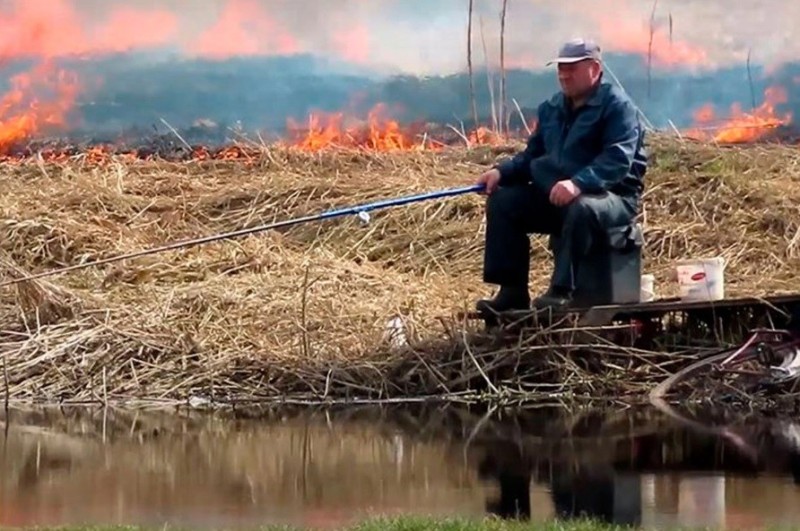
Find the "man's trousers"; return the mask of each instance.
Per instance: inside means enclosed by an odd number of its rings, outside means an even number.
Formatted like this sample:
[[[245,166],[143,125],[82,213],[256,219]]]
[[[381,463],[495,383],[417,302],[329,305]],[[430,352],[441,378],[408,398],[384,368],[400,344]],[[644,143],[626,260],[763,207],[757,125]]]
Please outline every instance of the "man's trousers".
[[[551,287],[570,294],[574,289],[575,269],[573,265],[590,251],[595,238],[607,229],[632,222],[636,215],[636,208],[632,202],[610,192],[597,195],[581,195],[567,206],[558,207],[550,203],[546,190],[533,185],[520,185],[507,187],[499,187],[487,198],[487,222],[483,278],[484,282],[505,286],[528,286],[530,262],[530,247],[529,234],[560,235],[557,253],[558,259],[554,265]]]

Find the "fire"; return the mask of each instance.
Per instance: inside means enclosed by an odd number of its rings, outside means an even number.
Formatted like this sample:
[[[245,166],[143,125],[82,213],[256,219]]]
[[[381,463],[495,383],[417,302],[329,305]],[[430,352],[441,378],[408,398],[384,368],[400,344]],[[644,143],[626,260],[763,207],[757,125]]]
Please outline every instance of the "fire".
[[[403,130],[398,122],[385,116],[385,106],[379,103],[369,111],[366,122],[344,118],[344,113],[324,114],[312,114],[309,118],[308,126],[304,133],[297,122],[289,120],[287,127],[295,138],[293,146],[302,150],[315,151],[330,148],[360,148],[377,151],[389,151],[406,150],[417,147],[423,147],[422,143],[414,139],[413,133]]]
[[[470,144],[477,145],[499,145],[504,143],[503,137],[496,132],[484,126],[480,126],[470,133],[468,139],[469,137]]]
[[[403,128],[396,120],[380,119],[380,105],[369,114],[368,122],[358,125],[342,126],[346,121],[343,114],[331,115],[324,124],[320,116],[312,116],[310,120],[312,126],[289,142],[278,142],[272,146],[312,152],[335,151],[343,148],[377,152],[421,150],[439,150],[449,145],[463,145],[465,138],[470,145],[502,146],[509,140],[495,131],[482,126],[468,133],[455,133],[441,126],[435,131],[420,131],[413,128]],[[256,163],[264,156],[263,147],[237,144],[220,146],[197,145],[189,147],[178,143],[166,144],[161,140],[145,143],[139,140],[135,143],[141,147],[130,149],[121,144],[97,144],[86,148],[64,143],[48,142],[42,143],[38,141],[24,148],[17,149],[12,153],[6,152],[0,153],[0,162],[24,164],[41,160],[50,163],[74,163],[93,166],[101,166],[116,162],[131,163],[150,161],[194,162],[211,160]]]
[[[43,147],[36,151],[23,152],[15,155],[5,154],[0,156],[0,162],[7,163],[27,163],[39,156],[44,161],[50,163],[64,163],[73,162],[93,166],[100,166],[116,162],[131,163],[149,161],[172,161],[179,162],[192,161],[196,162],[209,160],[226,161],[238,161],[248,163],[253,163],[259,160],[262,154],[261,149],[257,147],[246,147],[238,145],[229,145],[220,147],[200,146],[194,146],[191,150],[183,148],[178,150],[168,151],[151,148],[128,149],[112,145],[99,144],[85,148],[80,148],[68,146],[59,146]]]
[[[190,13],[171,2],[167,8],[132,8],[136,2],[97,2],[95,10],[80,0],[0,0],[0,63],[34,60],[41,61],[36,67],[12,78],[7,94],[0,93],[0,155],[21,153],[21,144],[40,135],[75,125],[73,115],[80,93],[90,87],[89,80],[80,79],[53,66],[57,58],[91,58],[124,51],[168,47],[190,56],[220,59],[245,55],[275,55],[325,51],[353,62],[365,63],[380,54],[382,39],[372,31],[363,10],[386,11],[376,3],[354,2],[325,14],[319,33],[301,30],[310,24],[301,9],[287,9],[291,5],[314,5],[310,0],[304,3],[290,0],[218,0],[218,11],[201,18],[197,10]],[[353,148],[380,151],[439,149],[448,144],[497,145],[507,140],[487,127],[455,132],[442,125],[434,131],[420,125],[407,126],[387,115],[386,105],[378,105],[358,120],[345,113],[314,113],[304,122],[289,121],[290,145],[301,150],[314,151],[331,148]],[[600,0],[602,16],[616,12],[615,17],[597,19],[604,48],[646,54],[651,37],[654,64],[707,64],[706,52],[672,36],[662,21],[651,36],[648,24],[635,16],[617,17],[620,9],[632,10],[632,0]],[[732,119],[717,136],[718,141],[731,141],[729,136],[744,136],[740,129],[764,128],[785,122],[774,115],[774,101],[768,99],[769,105],[749,115],[736,108]],[[212,153],[202,148],[191,150],[193,158],[247,158],[241,152]],[[80,154],[86,161],[106,161],[113,149],[93,148]],[[76,155],[68,150],[51,152],[52,160],[62,160]],[[508,59],[508,65],[533,62],[534,55]],[[714,119],[710,106],[697,121],[706,125]],[[132,158],[148,157],[152,154],[131,153]],[[568,7],[577,10],[583,12],[586,7]],[[617,5],[616,11],[605,9]]]
[[[750,113],[743,112],[739,104],[734,104],[731,110],[730,117],[720,124],[714,127],[715,114],[712,105],[706,105],[695,111],[694,116],[696,127],[686,132],[686,136],[704,140],[711,140],[721,143],[740,143],[751,142],[759,139],[772,130],[778,127],[788,125],[792,119],[791,112],[782,116],[777,113],[776,107],[787,102],[788,98],[786,90],[782,87],[776,86],[766,89],[764,102]]]
[[[66,0],[49,0],[45,2],[26,0],[10,2],[11,9],[0,9],[0,59],[5,67],[15,61],[39,60],[33,67],[10,78],[10,89],[0,96],[0,153],[6,153],[17,144],[36,136],[69,126],[68,118],[75,105],[81,87],[74,74],[55,66],[55,59],[68,56],[77,56],[124,51],[132,48],[164,44],[177,27],[177,18],[163,10],[144,11],[128,8],[121,8],[112,13],[100,27],[89,30],[82,23],[73,3]],[[144,26],[149,30],[141,31]]]
[[[193,18],[175,8],[140,8],[108,2],[88,9],[76,0],[5,0],[0,7],[0,62],[3,66],[24,61],[40,61],[38,66],[11,79],[11,89],[5,94],[0,93],[0,153],[6,153],[16,144],[59,127],[69,128],[68,115],[75,107],[80,88],[89,88],[87,79],[80,87],[73,76],[52,66],[54,60],[99,57],[109,54],[169,46],[191,56],[219,59],[245,55],[287,55],[312,50],[311,43],[298,38],[291,29],[298,24],[286,18],[287,9],[270,9],[261,0],[223,0],[219,13],[203,28],[196,28]],[[328,50],[352,61],[362,62],[368,58],[370,35],[364,24],[343,15],[327,36]],[[376,149],[408,148],[409,142],[395,122],[374,127],[371,122],[368,142]]]
[[[74,105],[78,90],[77,81],[68,72],[56,70],[48,63],[44,63],[29,72],[18,74],[11,78],[11,89],[0,98],[0,153],[5,153],[10,147],[39,133],[65,125],[68,112]]]
[[[290,147],[306,151],[319,151],[333,149],[358,149],[370,151],[387,152],[410,150],[439,150],[447,145],[460,144],[497,146],[506,143],[508,139],[488,127],[480,126],[470,132],[459,132],[445,127],[429,130],[420,125],[401,126],[398,120],[386,117],[386,105],[378,104],[370,110],[365,121],[349,118],[343,113],[324,114],[320,113],[311,115],[305,128],[293,120],[289,120],[287,126],[291,139],[288,143]]]

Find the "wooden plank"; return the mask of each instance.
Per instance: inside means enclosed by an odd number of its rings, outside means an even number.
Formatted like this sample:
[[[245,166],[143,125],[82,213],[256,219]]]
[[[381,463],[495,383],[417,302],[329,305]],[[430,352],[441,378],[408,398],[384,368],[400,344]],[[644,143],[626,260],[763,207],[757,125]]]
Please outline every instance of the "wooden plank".
[[[589,320],[595,325],[606,324],[620,315],[630,316],[646,314],[663,313],[678,311],[696,311],[733,308],[751,306],[769,306],[800,305],[800,293],[788,294],[763,297],[747,297],[714,301],[684,301],[678,298],[654,300],[649,302],[574,308],[556,311],[548,309],[538,310],[517,310],[503,313],[498,317],[504,321],[522,319],[531,316],[546,315],[553,319],[562,318],[569,315],[577,315],[584,316],[583,321]],[[469,319],[483,319],[479,312],[471,312],[464,315]]]
[[[787,304],[800,304],[800,294],[789,294],[757,298],[759,297],[748,297],[715,301],[683,301],[679,299],[668,299],[642,303],[610,306],[606,308],[614,308],[620,313],[630,314],[635,313],[704,310],[750,306],[779,306]],[[585,311],[580,308],[572,311]]]

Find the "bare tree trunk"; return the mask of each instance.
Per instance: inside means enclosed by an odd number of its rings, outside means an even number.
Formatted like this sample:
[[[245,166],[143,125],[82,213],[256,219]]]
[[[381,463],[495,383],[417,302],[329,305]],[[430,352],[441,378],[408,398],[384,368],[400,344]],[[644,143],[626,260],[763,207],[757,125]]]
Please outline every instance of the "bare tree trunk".
[[[467,56],[469,75],[470,96],[472,115],[475,129],[479,126],[473,74],[472,55],[472,28],[473,20],[474,0],[469,0],[469,13],[468,26],[467,49]]]
[[[654,0],[650,21],[650,27],[648,49],[647,77],[648,95],[649,99],[651,96],[652,70],[652,51],[655,28],[655,17],[658,0]]]
[[[507,92],[506,83],[505,60],[505,24],[508,0],[503,0],[501,16],[500,45],[500,59],[501,79],[500,83],[501,101],[500,100],[499,120],[501,129],[499,133],[504,134],[503,128],[505,127],[505,134],[508,134],[507,114]]]
[[[486,67],[487,78],[490,100],[490,104],[493,127],[494,132],[498,134],[498,120],[496,110],[494,92],[494,82],[491,70],[484,32],[483,18],[479,18],[482,45]]]
[[[669,14],[669,36],[670,46],[674,45],[673,44],[673,17],[671,11]]]
[[[754,85],[751,68],[751,56],[752,48],[749,48],[747,58],[747,69],[748,81],[751,98],[751,110],[755,111],[756,105],[756,101]]]

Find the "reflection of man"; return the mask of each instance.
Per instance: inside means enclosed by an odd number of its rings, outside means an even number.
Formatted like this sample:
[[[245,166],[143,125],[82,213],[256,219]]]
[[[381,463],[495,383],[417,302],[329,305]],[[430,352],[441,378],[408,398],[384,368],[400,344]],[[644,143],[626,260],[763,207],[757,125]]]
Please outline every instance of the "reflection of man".
[[[503,472],[497,477],[500,489],[500,494],[498,498],[487,502],[487,511],[490,513],[506,519],[529,519],[531,515],[530,496],[530,486],[531,478],[530,474],[509,472]]]
[[[640,479],[638,475],[622,476],[615,474],[613,470],[604,470],[582,468],[576,472],[569,467],[548,462],[540,464],[546,468],[539,471],[545,477],[550,475],[550,491],[556,515],[560,520],[590,518],[613,524],[638,526],[641,522],[641,500]],[[484,479],[493,478],[499,487],[499,496],[486,503],[487,512],[506,519],[530,519],[532,512],[530,501],[532,474],[531,467],[523,465],[523,458],[506,455],[490,454],[479,465],[479,476]]]
[[[503,519],[529,519],[531,515],[530,495],[531,473],[529,466],[523,465],[522,455],[509,449],[508,453],[504,450],[499,453],[489,452],[479,465],[478,472],[480,479],[495,479],[499,487],[499,496],[495,499],[486,502],[486,511]],[[511,462],[503,462],[510,457]]]
[[[558,474],[553,477],[551,484],[551,493],[556,514],[561,519],[590,517],[598,519],[604,522],[613,522],[614,492],[613,480],[607,478],[593,481],[586,479],[568,477],[564,474]]]
[[[644,144],[644,129],[634,104],[623,91],[603,81],[603,69],[599,45],[579,38],[565,44],[556,59],[561,92],[539,106],[536,131],[529,139],[525,150],[481,175],[477,182],[485,185],[488,199],[483,281],[501,286],[495,299],[478,301],[478,311],[485,313],[530,308],[530,296],[528,291],[530,252],[528,233],[555,234],[561,237],[549,291],[534,302],[536,307],[569,305],[574,291],[575,263],[592,248],[593,236],[610,228],[629,224],[638,214],[647,162]]]
[[[800,453],[794,452],[790,454],[788,461],[789,470],[793,479],[794,485],[800,485]]]

